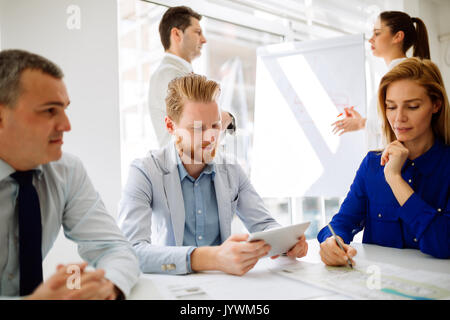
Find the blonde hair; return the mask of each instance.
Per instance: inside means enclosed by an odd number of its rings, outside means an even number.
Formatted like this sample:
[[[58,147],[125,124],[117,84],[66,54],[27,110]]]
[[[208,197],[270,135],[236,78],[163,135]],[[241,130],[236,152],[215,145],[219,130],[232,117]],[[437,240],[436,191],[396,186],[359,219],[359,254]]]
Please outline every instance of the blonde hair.
[[[397,139],[386,117],[386,94],[388,86],[396,81],[401,80],[408,79],[413,81],[424,88],[433,103],[441,101],[441,107],[439,111],[432,116],[431,127],[436,138],[440,138],[446,145],[450,145],[450,114],[449,103],[444,84],[441,74],[437,66],[431,61],[427,59],[413,58],[404,59],[403,61],[387,73],[381,80],[378,93],[378,110],[383,119],[382,123],[383,127],[382,131],[387,145]]]
[[[187,101],[208,103],[211,102],[216,101],[220,93],[220,85],[216,82],[212,80],[209,80],[204,76],[192,73],[185,76],[176,78],[169,82],[168,87],[167,95],[165,100],[167,116],[171,118],[173,121],[178,122],[183,111],[183,106]]]

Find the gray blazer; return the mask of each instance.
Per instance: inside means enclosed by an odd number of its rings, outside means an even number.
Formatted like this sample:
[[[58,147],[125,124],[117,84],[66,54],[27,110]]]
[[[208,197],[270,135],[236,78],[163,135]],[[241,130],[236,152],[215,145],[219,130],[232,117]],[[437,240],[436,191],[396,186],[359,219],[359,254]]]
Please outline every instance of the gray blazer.
[[[165,123],[164,119],[166,115],[166,107],[165,100],[167,93],[168,83],[175,78],[187,75],[192,72],[192,69],[188,69],[187,66],[169,55],[165,55],[160,64],[150,78],[149,95],[148,99],[149,103],[149,110],[150,116],[155,132],[159,145],[161,148],[167,145],[171,138],[165,127]]]
[[[180,179],[178,171],[175,144],[171,143],[163,149],[152,151],[144,158],[134,160],[131,165],[128,180],[123,192],[119,207],[119,226],[136,251],[142,272],[178,274],[188,273],[188,252],[192,247],[182,246],[183,242],[185,222],[185,211]],[[216,173],[214,180],[214,184],[218,207],[221,241],[225,241],[231,234],[231,223],[236,213],[250,232],[260,231],[280,226],[271,216],[240,166],[234,161],[218,156],[215,161]]]

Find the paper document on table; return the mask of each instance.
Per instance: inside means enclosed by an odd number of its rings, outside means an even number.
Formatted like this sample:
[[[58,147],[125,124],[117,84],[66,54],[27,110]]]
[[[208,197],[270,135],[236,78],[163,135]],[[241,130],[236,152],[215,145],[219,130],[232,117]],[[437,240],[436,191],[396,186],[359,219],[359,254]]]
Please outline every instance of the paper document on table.
[[[209,300],[213,298],[204,290],[203,285],[209,281],[202,279],[198,279],[198,281],[194,281],[190,278],[185,277],[181,276],[173,276],[172,278],[162,277],[156,277],[151,280],[158,289],[164,299],[187,300]]]
[[[153,278],[152,281],[164,299],[185,300],[216,300],[214,299],[225,300],[229,299],[238,300],[243,300],[252,299],[256,300],[273,299],[308,299],[331,293],[315,287],[311,288],[309,285],[299,286],[297,282],[286,279],[269,271],[265,271],[265,279],[260,279],[252,274],[247,274],[241,277],[224,274],[204,274],[204,273],[192,275],[183,278],[179,276],[171,278]]]
[[[441,299],[450,299],[450,274],[438,273],[420,270],[413,270],[366,260],[359,259],[353,269],[346,267],[330,267],[320,263],[313,263],[303,262],[272,269],[271,271],[289,278],[294,279],[358,299],[411,299],[418,300]]]
[[[179,300],[188,299],[192,300],[215,299],[225,300],[229,299],[238,300],[246,300],[283,299],[287,300],[294,299],[310,299],[333,293],[328,290],[312,287],[308,284],[302,284],[280,276],[269,271],[270,265],[277,265],[277,261],[273,261],[270,259],[263,259],[258,262],[254,269],[242,276],[235,276],[216,271],[210,271],[191,274],[187,276],[150,275],[152,284],[157,289],[163,299],[174,299]]]

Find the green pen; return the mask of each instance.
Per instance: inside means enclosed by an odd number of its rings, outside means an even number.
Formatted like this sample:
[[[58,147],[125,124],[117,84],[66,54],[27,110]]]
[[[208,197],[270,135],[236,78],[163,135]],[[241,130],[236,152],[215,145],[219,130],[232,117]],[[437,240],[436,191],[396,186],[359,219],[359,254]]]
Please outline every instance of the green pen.
[[[337,237],[333,229],[329,223],[328,225],[327,225],[333,236],[336,242],[343,251],[346,252],[342,245],[340,241]],[[347,263],[350,268],[353,268],[353,266],[351,262],[351,259],[347,257]]]

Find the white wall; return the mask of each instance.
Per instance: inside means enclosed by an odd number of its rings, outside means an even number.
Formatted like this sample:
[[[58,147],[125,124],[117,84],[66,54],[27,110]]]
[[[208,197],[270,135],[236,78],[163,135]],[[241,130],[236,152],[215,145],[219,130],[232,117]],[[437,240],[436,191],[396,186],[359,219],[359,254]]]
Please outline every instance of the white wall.
[[[443,3],[439,5],[439,9],[436,16],[439,23],[439,35],[443,39],[439,42],[440,44],[440,57],[439,66],[443,75],[447,91],[449,92],[450,88],[450,21],[449,17],[450,11],[450,1],[440,1]]]
[[[404,0],[403,10],[413,17],[418,17],[423,20],[427,28],[430,45],[431,60],[437,64],[442,73],[447,91],[450,87],[450,64],[445,63],[445,58],[448,54],[449,48],[450,36],[444,41],[439,40],[440,36],[446,34],[450,34],[450,20],[448,19],[450,11],[450,1],[446,0]],[[446,60],[450,62],[450,57]]]
[[[118,63],[117,2],[113,0],[41,0],[37,1],[21,0],[0,0],[1,49],[18,48],[27,50],[43,55],[58,64],[65,73],[65,81],[71,101],[68,113],[72,126],[72,131],[66,134],[63,150],[74,154],[81,158],[95,186],[103,199],[108,210],[113,216],[117,216],[117,204],[120,198],[121,187],[120,162],[119,91]],[[75,245],[60,234],[58,239],[44,264],[45,277],[52,271],[58,262],[75,262],[80,261]],[[66,11],[69,9],[80,10],[79,29],[69,29],[68,26],[77,27],[76,11]]]
[[[431,0],[420,0],[422,1],[414,0],[404,0],[404,11],[408,13],[412,17],[418,17],[423,20],[427,28],[429,40],[430,48],[430,52],[432,60],[438,62],[440,57],[440,45],[438,40],[439,28],[439,22],[436,18],[439,8],[439,4]]]

